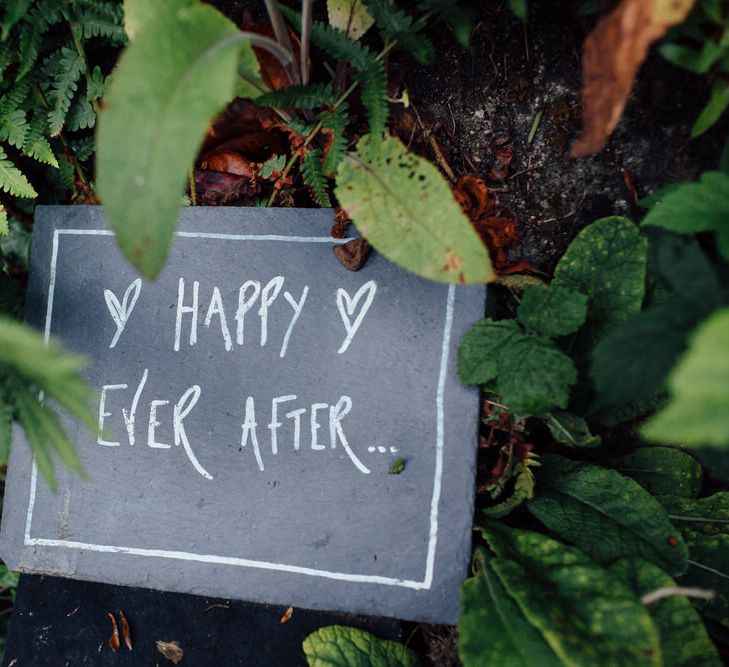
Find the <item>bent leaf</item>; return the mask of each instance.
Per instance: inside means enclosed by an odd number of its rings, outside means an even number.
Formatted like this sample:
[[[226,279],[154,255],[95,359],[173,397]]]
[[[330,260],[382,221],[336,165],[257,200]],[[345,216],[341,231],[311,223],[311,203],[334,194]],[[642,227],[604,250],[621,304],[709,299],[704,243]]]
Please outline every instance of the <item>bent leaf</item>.
[[[487,249],[454,198],[448,184],[432,164],[408,151],[398,139],[389,137],[378,146],[369,146],[370,136],[365,136],[359,141],[356,154],[346,155],[339,167],[336,190],[337,199],[361,232],[375,248],[393,262],[421,276],[440,282],[465,283],[484,283],[494,278]]]
[[[173,19],[150,23],[139,30],[120,59],[99,122],[97,162],[97,183],[106,212],[123,253],[146,276],[154,279],[163,266],[178,217],[178,205],[185,186],[187,173],[209,122],[233,95],[241,51],[250,48],[234,24],[210,6],[197,4],[178,8]]]
[[[419,662],[414,654],[404,645],[393,641],[382,640],[362,630],[350,627],[334,625],[321,628],[308,636],[303,643],[303,648],[309,667],[401,667],[417,667]]]
[[[687,550],[679,532],[672,525],[664,508],[644,489],[636,482],[614,471],[592,464],[576,462],[556,455],[550,455],[542,458],[542,467],[536,471],[537,483],[537,496],[527,503],[527,508],[548,528],[576,546],[599,562],[606,563],[623,556],[640,556],[675,574],[681,574],[687,567]]]
[[[647,422],[642,431],[643,436],[650,440],[675,444],[726,446],[729,442],[729,355],[729,307],[718,311],[702,323],[691,338],[688,350],[680,359],[669,378],[671,399],[667,406]]]

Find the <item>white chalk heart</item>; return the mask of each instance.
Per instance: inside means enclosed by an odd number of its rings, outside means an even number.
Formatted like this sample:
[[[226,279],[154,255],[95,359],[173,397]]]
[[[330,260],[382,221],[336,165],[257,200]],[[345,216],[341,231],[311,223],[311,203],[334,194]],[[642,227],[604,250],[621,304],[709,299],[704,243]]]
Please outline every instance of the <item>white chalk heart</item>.
[[[342,288],[338,288],[336,296],[337,306],[345,327],[347,335],[338,352],[340,354],[344,353],[348,348],[354,336],[361,325],[372,303],[377,290],[376,282],[373,280],[362,285],[352,298],[347,291]],[[351,318],[355,313],[359,303],[362,298],[366,299],[353,322]]]
[[[103,290],[106,303],[112,318],[117,326],[117,330],[109,346],[111,348],[115,347],[123,331],[140,294],[141,286],[141,278],[138,278],[130,284],[125,293],[121,304],[113,292],[107,289]]]

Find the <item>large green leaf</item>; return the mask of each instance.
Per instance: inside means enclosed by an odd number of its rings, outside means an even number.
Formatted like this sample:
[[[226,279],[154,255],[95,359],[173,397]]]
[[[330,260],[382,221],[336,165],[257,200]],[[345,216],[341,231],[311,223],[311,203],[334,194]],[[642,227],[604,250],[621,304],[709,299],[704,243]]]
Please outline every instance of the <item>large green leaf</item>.
[[[505,589],[515,601],[527,620],[540,631],[554,652],[564,664],[573,667],[597,666],[612,667],[660,666],[661,660],[658,633],[648,612],[632,592],[577,549],[566,546],[539,533],[514,529],[490,520],[482,530],[490,546],[501,557],[492,560],[491,565]]]
[[[709,231],[717,232],[719,246],[725,257],[729,257],[729,175],[719,172],[706,172],[701,176],[700,181],[682,183],[673,188],[653,206],[641,224],[645,226],[656,225],[675,232],[690,233]]]
[[[647,243],[631,220],[619,217],[609,217],[598,220],[579,233],[569,247],[557,266],[552,284],[585,294],[589,299],[588,313],[583,335],[586,346],[590,346],[607,332],[612,326],[627,319],[640,311],[644,294],[647,251]]]
[[[709,638],[699,615],[689,600],[682,596],[673,596],[657,601],[647,607],[659,631],[664,667],[720,667],[722,663],[713,644]],[[609,568],[609,572],[633,591],[637,596],[641,597],[658,589],[677,586],[674,580],[661,569],[645,560],[634,558],[618,560]]]
[[[675,495],[659,495],[658,499],[668,512],[669,517],[678,528],[687,528],[710,535],[721,533],[729,534],[729,492],[719,492],[710,496],[696,499],[688,498]]]
[[[524,332],[514,320],[497,321],[483,320],[476,323],[464,337],[459,348],[458,371],[461,381],[467,384],[485,384],[495,380],[494,388],[508,407],[521,416],[540,414],[556,408],[565,408],[569,400],[570,388],[576,381],[577,373],[571,358],[558,349],[550,339],[532,333]]]
[[[639,483],[653,495],[673,495],[687,497],[696,497],[701,489],[703,478],[703,468],[695,457],[675,447],[655,446],[657,447],[642,447],[628,455],[611,461],[611,466],[621,474],[629,476]]]
[[[591,464],[577,462],[555,455],[542,458],[542,467],[536,471],[537,483],[537,494],[527,505],[528,509],[548,528],[600,562],[606,563],[623,556],[639,556],[655,563],[673,574],[685,572],[687,565],[687,549],[679,533],[671,523],[665,510],[651,495],[636,482],[615,471]]]
[[[518,319],[527,329],[549,337],[558,337],[574,332],[584,323],[587,312],[587,297],[583,294],[557,286],[541,287],[529,284],[524,290],[517,312]]]
[[[308,636],[302,643],[309,667],[417,667],[419,662],[415,655],[405,646],[396,642],[380,639],[362,630],[349,627],[335,625],[321,628]]]
[[[671,400],[667,406],[647,422],[642,431],[643,436],[650,440],[677,444],[726,446],[729,442],[729,345],[729,308],[724,308],[714,314],[702,323],[691,338],[688,350],[680,359],[669,378]]]
[[[371,137],[365,136],[359,141],[356,153],[345,156],[339,167],[336,191],[337,199],[363,235],[388,259],[421,276],[442,282],[467,283],[485,283],[493,277],[488,251],[455,200],[448,184],[431,163],[408,151],[398,139],[389,137],[379,145],[370,146]]]
[[[481,667],[485,664],[493,664],[502,667],[557,667],[563,664],[556,656],[537,629],[530,624],[519,607],[507,592],[492,569],[488,558],[480,551],[475,555],[480,566],[476,576],[465,581],[461,590],[461,612],[458,627],[458,652],[464,667]]]
[[[165,19],[144,24],[135,35],[118,63],[99,123],[97,161],[97,181],[102,200],[120,246],[127,258],[148,277],[155,278],[164,264],[178,216],[178,207],[188,172],[209,122],[233,95],[241,51],[251,48],[236,26],[211,6],[176,0],[176,11],[163,14]]]

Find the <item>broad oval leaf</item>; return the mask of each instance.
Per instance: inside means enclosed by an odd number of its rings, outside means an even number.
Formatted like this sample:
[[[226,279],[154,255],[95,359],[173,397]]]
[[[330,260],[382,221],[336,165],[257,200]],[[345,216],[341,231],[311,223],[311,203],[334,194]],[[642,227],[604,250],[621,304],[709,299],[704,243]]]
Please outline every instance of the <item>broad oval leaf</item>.
[[[629,589],[609,575],[607,571],[575,548],[567,546],[536,532],[514,529],[490,520],[483,529],[484,536],[499,557],[490,562],[502,584],[531,624],[539,630],[563,664],[573,667],[592,665],[620,667],[657,667],[662,664],[657,630],[646,609]]]
[[[625,320],[640,311],[644,295],[647,257],[647,242],[633,222],[618,216],[600,219],[581,231],[570,245],[556,268],[552,285],[565,288],[582,293],[589,298],[587,320],[581,335],[590,347],[615,324]]]
[[[596,465],[577,462],[555,455],[542,458],[542,467],[536,471],[537,483],[537,496],[527,504],[528,509],[548,528],[576,546],[599,562],[606,563],[623,556],[638,556],[655,563],[673,574],[680,574],[686,570],[688,554],[686,546],[679,532],[671,523],[663,506],[636,482],[614,471]]]
[[[475,577],[465,580],[461,590],[461,610],[458,628],[458,652],[464,667],[482,667],[486,661],[501,667],[558,667],[563,664],[556,656],[539,631],[531,624],[503,586],[491,567],[489,560],[483,555],[480,568]]]
[[[233,95],[241,50],[251,48],[235,25],[211,6],[198,4],[179,8],[174,14],[174,20],[154,22],[144,26],[130,43],[118,63],[99,123],[97,159],[97,181],[104,207],[123,253],[146,276],[154,279],[163,266],[178,218],[178,208],[188,172],[209,122]]]
[[[611,467],[636,481],[653,495],[671,495],[689,497],[696,497],[701,489],[703,478],[703,470],[701,464],[694,456],[674,447],[656,446],[658,447],[642,447],[628,455],[611,461]]]
[[[722,663],[714,646],[708,635],[699,615],[690,601],[685,596],[672,596],[648,605],[648,610],[658,629],[663,657],[664,667],[720,667]],[[610,574],[627,586],[639,597],[663,588],[676,586],[674,580],[662,570],[650,562],[636,558],[626,558],[618,561],[609,567]]]
[[[355,628],[335,625],[321,628],[308,636],[302,643],[309,667],[417,667],[419,662],[416,656],[404,645],[393,641],[379,639],[371,634]]]
[[[359,141],[356,153],[345,156],[339,167],[336,190],[337,199],[361,232],[375,248],[393,262],[423,277],[440,282],[463,283],[484,283],[494,278],[488,252],[472,225],[455,200],[449,186],[433,164],[408,151],[398,139],[389,136],[378,145],[371,145],[372,138],[367,135]]]
[[[587,313],[587,297],[581,293],[557,286],[542,287],[531,285],[527,285],[524,290],[517,314],[520,323],[530,330],[549,337],[560,337],[574,332],[584,323]]]

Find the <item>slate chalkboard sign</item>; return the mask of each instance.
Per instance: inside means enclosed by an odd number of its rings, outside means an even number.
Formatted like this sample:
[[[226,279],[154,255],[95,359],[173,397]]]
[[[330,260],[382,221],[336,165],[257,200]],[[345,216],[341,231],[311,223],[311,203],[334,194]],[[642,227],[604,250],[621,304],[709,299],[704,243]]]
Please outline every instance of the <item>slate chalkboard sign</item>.
[[[469,559],[478,409],[477,392],[460,386],[455,371],[455,347],[468,326],[483,315],[483,290],[436,284],[417,278],[375,254],[360,272],[347,272],[333,255],[330,210],[185,208],[167,265],[156,282],[142,280],[120,254],[99,207],[40,207],[36,214],[26,320],[91,360],[87,376],[97,393],[98,434],[68,424],[88,475],[86,479],[59,470],[59,489],[54,495],[37,472],[28,448],[16,432],[6,490],[1,539],[2,558],[15,570],[181,592],[437,622],[455,622],[460,587]],[[401,474],[388,474],[398,457],[406,462]]]

